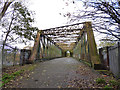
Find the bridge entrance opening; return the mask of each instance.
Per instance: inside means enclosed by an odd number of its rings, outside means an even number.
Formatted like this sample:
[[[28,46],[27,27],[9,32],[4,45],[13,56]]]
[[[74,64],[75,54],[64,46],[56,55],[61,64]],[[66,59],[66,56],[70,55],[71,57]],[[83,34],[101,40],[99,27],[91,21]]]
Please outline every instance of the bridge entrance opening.
[[[70,51],[65,52],[67,53],[66,56],[66,57],[70,57]]]

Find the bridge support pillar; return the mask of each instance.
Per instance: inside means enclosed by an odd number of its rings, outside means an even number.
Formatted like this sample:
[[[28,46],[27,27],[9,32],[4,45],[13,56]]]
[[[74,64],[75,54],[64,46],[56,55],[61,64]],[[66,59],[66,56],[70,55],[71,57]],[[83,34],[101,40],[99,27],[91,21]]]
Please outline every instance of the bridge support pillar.
[[[87,38],[89,46],[90,59],[92,64],[92,67],[95,68],[97,67],[95,66],[100,66],[101,65],[100,58],[99,58],[96,45],[93,32],[92,27],[92,26],[91,22],[85,22],[84,25],[84,30],[88,31],[87,32]]]
[[[29,63],[33,63],[34,61],[35,60],[36,60],[37,55],[40,44],[40,37],[41,31],[39,31],[38,30],[37,35],[35,39],[34,45],[31,55],[29,59]]]

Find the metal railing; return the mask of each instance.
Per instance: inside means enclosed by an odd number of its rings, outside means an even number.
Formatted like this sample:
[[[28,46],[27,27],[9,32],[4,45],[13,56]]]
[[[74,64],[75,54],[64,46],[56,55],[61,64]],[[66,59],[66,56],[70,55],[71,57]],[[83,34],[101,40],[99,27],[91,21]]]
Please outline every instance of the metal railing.
[[[11,45],[5,45],[5,46],[2,58],[3,58],[2,64],[3,62],[3,68],[5,66],[9,66],[14,65],[12,66],[17,65],[19,65],[20,59],[20,50],[18,48],[10,46]]]

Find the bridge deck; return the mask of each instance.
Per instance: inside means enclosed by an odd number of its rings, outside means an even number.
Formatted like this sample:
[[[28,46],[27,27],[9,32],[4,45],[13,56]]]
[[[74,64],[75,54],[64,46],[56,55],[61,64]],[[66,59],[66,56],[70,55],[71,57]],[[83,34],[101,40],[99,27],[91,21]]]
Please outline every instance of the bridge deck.
[[[22,81],[22,83],[18,85],[18,89],[19,87],[28,88],[51,88],[64,87],[68,87],[72,85],[74,86],[73,81],[78,79],[82,83],[82,87],[86,87],[86,86],[90,87],[89,84],[95,83],[94,80],[99,76],[101,76],[93,70],[92,70],[88,67],[82,63],[72,58],[67,58],[67,57],[65,58],[59,58],[48,61],[43,62],[38,64],[37,68],[33,71],[34,73],[27,79],[29,80],[25,79],[20,81],[21,83]],[[84,83],[85,82],[87,83]]]

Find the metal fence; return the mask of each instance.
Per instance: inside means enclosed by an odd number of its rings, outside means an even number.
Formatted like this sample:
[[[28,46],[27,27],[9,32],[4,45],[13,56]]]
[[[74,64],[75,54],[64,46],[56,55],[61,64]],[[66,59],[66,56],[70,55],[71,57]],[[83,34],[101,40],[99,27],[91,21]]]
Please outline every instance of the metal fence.
[[[113,73],[116,78],[120,78],[120,41],[119,43],[113,46],[100,48],[99,51],[99,55],[101,60],[102,66],[104,69],[108,69]]]
[[[29,63],[29,59],[31,54],[31,50],[23,49],[21,49],[20,52],[20,65],[28,64]]]
[[[120,78],[120,41],[119,43],[112,47],[111,47],[108,49],[109,53],[109,61],[110,71],[112,71],[112,73],[116,76],[114,77]]]
[[[3,56],[2,55],[3,61],[3,68],[5,66],[9,66],[14,65],[12,66],[16,65],[19,65],[20,59],[20,50],[15,47],[9,46],[10,45],[5,45]]]

